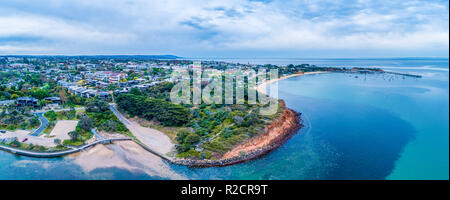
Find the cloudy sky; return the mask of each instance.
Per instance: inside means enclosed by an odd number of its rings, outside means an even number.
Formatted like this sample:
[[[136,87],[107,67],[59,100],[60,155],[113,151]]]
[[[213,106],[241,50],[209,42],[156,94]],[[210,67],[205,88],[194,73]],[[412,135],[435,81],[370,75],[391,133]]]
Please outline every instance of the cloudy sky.
[[[293,57],[297,58],[314,57],[407,57],[412,56],[435,57],[448,57],[449,49],[449,1],[407,0],[372,1],[368,0],[351,1],[335,0],[265,0],[131,0],[125,1],[101,0],[0,0],[0,54],[58,54],[73,55],[104,54],[171,54],[186,57],[240,57]]]

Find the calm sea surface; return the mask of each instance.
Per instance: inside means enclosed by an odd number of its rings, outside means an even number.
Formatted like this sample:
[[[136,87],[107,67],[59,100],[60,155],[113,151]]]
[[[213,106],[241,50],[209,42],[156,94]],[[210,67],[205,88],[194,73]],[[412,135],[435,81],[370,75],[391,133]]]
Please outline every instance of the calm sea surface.
[[[309,63],[321,66],[350,67],[358,66],[367,67],[380,67],[387,70],[423,75],[422,79],[390,75],[318,74],[291,78],[279,82],[279,97],[285,100],[288,107],[302,113],[303,122],[306,127],[302,129],[280,148],[260,159],[247,163],[221,168],[193,169],[186,167],[167,164],[168,168],[174,173],[190,179],[449,179],[449,59],[224,59],[231,62],[280,65]],[[137,169],[132,171],[116,168],[100,168],[88,172],[68,158],[46,159],[27,158],[0,151],[0,179],[167,179],[162,175],[158,175],[158,169],[149,175]]]

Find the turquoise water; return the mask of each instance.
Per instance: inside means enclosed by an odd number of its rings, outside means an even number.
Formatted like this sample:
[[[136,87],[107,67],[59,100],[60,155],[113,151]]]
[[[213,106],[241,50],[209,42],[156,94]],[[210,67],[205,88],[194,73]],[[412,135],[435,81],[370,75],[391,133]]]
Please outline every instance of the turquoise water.
[[[314,64],[325,66],[378,66],[388,70],[399,71],[423,75],[422,79],[391,75],[317,74],[290,78],[279,82],[279,97],[286,101],[287,106],[301,113],[305,126],[284,145],[266,156],[251,162],[220,168],[195,169],[167,164],[168,168],[174,172],[190,179],[369,179],[449,179],[449,82],[448,59],[369,59],[364,60],[326,59],[322,60],[316,59]],[[99,169],[89,172],[85,172],[69,158],[47,159],[40,159],[21,157],[0,151],[0,179],[166,179],[161,175],[149,176],[142,172],[115,168]],[[290,59],[276,62],[294,62]],[[271,63],[270,59],[259,62]],[[297,60],[298,63],[313,63]]]

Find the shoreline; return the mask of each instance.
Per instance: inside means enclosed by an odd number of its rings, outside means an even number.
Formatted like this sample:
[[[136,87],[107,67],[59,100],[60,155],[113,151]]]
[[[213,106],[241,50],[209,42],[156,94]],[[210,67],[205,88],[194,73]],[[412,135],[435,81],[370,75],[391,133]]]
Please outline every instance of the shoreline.
[[[270,124],[265,126],[265,130],[257,136],[250,138],[234,147],[223,155],[220,159],[214,160],[198,160],[186,158],[183,159],[165,155],[155,151],[147,146],[133,139],[133,142],[144,148],[147,151],[173,164],[184,165],[190,167],[199,167],[203,168],[208,167],[219,167],[237,164],[259,158],[269,153],[282,145],[303,126],[301,123],[301,113],[298,113],[288,108],[282,100],[282,104],[284,108],[283,114],[277,119]],[[322,71],[318,72],[309,72],[301,74],[294,74],[267,81],[255,87],[256,90],[261,93],[266,94],[266,87],[275,82],[293,77],[312,74],[327,73]],[[74,157],[77,157],[75,153]]]
[[[281,117],[265,127],[265,131],[257,136],[250,138],[246,141],[237,145],[223,155],[221,159],[215,160],[205,160],[183,159],[176,159],[171,160],[172,163],[182,165],[186,165],[192,167],[219,167],[237,164],[256,159],[269,153],[282,145],[304,125],[301,122],[301,113],[298,113],[286,107],[285,103],[283,100],[282,102],[284,109],[285,109]],[[255,88],[259,93],[266,94],[266,90],[267,86],[278,81],[293,77],[305,75],[327,73],[323,71],[316,72],[308,72],[300,74],[293,74],[264,82],[256,86]]]
[[[300,122],[300,114],[286,107],[282,116],[271,124],[267,126],[265,131],[257,136],[251,138],[235,147],[223,155],[221,159],[215,160],[176,159],[170,160],[174,164],[183,165],[191,167],[205,168],[210,167],[222,167],[241,163],[256,159],[269,153],[282,145],[303,126]]]
[[[266,94],[266,90],[267,86],[268,86],[273,83],[290,78],[298,76],[308,75],[315,74],[329,73],[330,72],[322,71],[318,71],[316,72],[307,72],[300,74],[293,74],[286,76],[281,77],[276,79],[272,79],[264,82],[256,86],[254,89],[256,89],[259,93]]]

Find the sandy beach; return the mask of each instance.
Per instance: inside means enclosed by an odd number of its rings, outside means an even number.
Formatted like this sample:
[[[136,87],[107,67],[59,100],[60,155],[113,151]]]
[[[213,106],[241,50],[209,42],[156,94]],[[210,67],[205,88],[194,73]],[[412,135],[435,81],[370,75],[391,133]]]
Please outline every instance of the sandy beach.
[[[75,163],[82,167],[85,172],[89,172],[95,170],[95,169],[116,168],[124,169],[133,172],[144,173],[150,176],[157,176],[166,179],[187,179],[187,178],[174,172],[170,167],[167,162],[164,161],[159,157],[147,151],[133,141],[117,141],[112,144],[106,145],[98,145],[85,151],[70,155],[69,158],[74,159],[74,163]]]
[[[272,83],[282,80],[287,79],[293,77],[305,75],[317,74],[324,73],[328,73],[323,71],[322,71],[319,71],[315,72],[308,72],[300,74],[293,74],[286,76],[281,77],[277,79],[272,79],[265,82],[256,86],[256,89],[259,93],[266,94],[266,90],[267,86],[268,86]]]
[[[174,149],[175,146],[167,135],[158,130],[141,126],[136,120],[137,119],[127,119],[130,121],[130,125],[127,125],[127,127],[132,133],[140,141],[153,150],[159,153],[164,155],[170,152]]]
[[[162,132],[158,130],[146,127],[141,126],[137,117],[131,119],[126,117],[118,111],[114,113],[118,116],[118,117],[135,137],[142,143],[146,146],[159,154],[164,155],[174,150],[175,145],[167,135]]]

